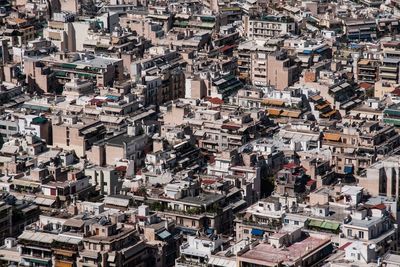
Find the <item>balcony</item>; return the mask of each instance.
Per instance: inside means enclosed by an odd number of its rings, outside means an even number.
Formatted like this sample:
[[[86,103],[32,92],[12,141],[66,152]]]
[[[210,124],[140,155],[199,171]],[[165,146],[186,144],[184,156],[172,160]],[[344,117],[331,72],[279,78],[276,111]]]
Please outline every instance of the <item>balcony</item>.
[[[376,70],[376,68],[372,66],[368,66],[365,65],[357,67],[361,70],[373,71],[374,73]]]
[[[380,69],[381,72],[390,72],[397,73],[398,68],[395,66],[381,66]]]
[[[268,223],[256,222],[251,220],[244,219],[236,221],[244,225],[251,226],[257,227],[256,228],[271,232],[272,231],[277,231],[281,227],[281,223],[274,222]]]

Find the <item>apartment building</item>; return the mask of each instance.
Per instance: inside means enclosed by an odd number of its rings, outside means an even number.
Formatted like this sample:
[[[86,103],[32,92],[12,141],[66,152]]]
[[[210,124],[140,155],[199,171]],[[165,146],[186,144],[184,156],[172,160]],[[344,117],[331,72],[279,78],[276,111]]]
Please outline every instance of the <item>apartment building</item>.
[[[292,57],[289,56],[286,52],[282,51],[278,51],[273,53],[272,53],[267,56],[267,80],[269,85],[275,86],[275,89],[282,90],[295,83],[299,78],[299,73],[300,71],[298,66]]]
[[[244,210],[243,212],[239,213],[235,221],[236,240],[249,239],[258,239],[262,240],[265,236],[269,236],[281,228],[285,212],[278,198],[274,197],[270,197],[261,200],[249,207]]]
[[[115,165],[119,161],[123,159],[127,159],[132,160],[137,168],[142,165],[144,159],[143,150],[147,147],[148,141],[148,136],[145,134],[140,126],[128,126],[127,132],[123,132],[111,137],[99,140],[92,145],[91,149],[87,153],[89,157],[93,158],[93,163],[103,166],[107,165],[110,166]]]
[[[399,71],[400,59],[396,58],[388,57],[386,57],[382,59],[382,64],[379,68],[379,76],[381,79],[382,83],[399,84]]]
[[[194,134],[198,141],[199,148],[211,152],[219,152],[226,149],[232,150],[240,147],[243,145],[253,137],[258,135],[257,129],[259,124],[254,122],[249,113],[245,113],[237,116],[232,116],[230,121],[224,123],[220,118],[213,122],[210,118],[209,122],[204,122],[204,125],[197,131]],[[211,118],[214,116],[220,117],[219,111],[209,110],[204,110],[198,112],[195,116],[195,120],[206,120],[207,115]]]
[[[286,16],[280,15],[278,16],[270,15],[259,17],[255,17],[243,16],[244,34],[251,39],[261,39],[271,37],[275,37],[282,36],[288,34],[292,34],[296,33],[296,25],[295,21],[291,18]]]
[[[371,195],[376,196],[382,195],[391,198],[396,198],[399,194],[399,177],[398,172],[399,165],[398,160],[398,156],[392,156],[383,159],[369,166],[366,171],[359,176],[359,184],[367,189],[367,190]]]
[[[304,238],[302,238],[301,230],[298,228],[288,228],[288,232],[282,231],[270,236],[268,243],[261,242],[257,242],[240,252],[237,257],[237,262],[239,266],[277,266],[281,265],[304,266],[311,266],[329,255],[333,248],[329,238],[325,236],[311,233]]]
[[[5,238],[9,237],[13,234],[12,221],[12,206],[9,205],[1,201],[0,206],[0,242],[4,242]]]
[[[375,20],[353,19],[346,19],[348,20],[344,20],[344,31],[346,34],[347,38],[351,41],[363,41],[361,40],[368,41],[373,40],[377,38],[377,26]]]
[[[180,55],[175,51],[170,51],[167,49],[160,47],[154,47],[154,54],[150,55],[144,59],[138,60],[132,63],[130,73],[132,77],[136,77],[137,85],[135,89],[136,93],[144,100],[145,105],[149,105],[153,104],[158,105],[162,104],[168,101],[176,99],[185,95],[185,76],[181,68],[185,66],[185,64]]]
[[[29,41],[34,40],[35,38],[36,33],[35,28],[31,20],[24,19],[20,18],[13,18],[9,17],[6,21],[7,28],[3,33],[3,38],[7,39],[9,40],[9,44],[12,46],[19,47],[17,46],[27,45]]]
[[[330,147],[333,151],[333,160],[336,166],[336,171],[342,173],[356,173],[366,168],[376,161],[376,156],[381,157],[397,148],[399,144],[399,137],[393,126],[380,125],[379,123],[371,122],[366,122],[359,125],[361,131],[356,128],[349,126],[344,127],[342,132],[325,132],[323,138],[322,147]]]
[[[100,87],[112,86],[115,81],[121,81],[123,73],[123,61],[120,59],[109,58],[85,54],[74,54],[72,59],[68,60],[62,52],[56,58],[52,57],[32,58],[27,57],[24,62],[24,65],[26,73],[26,81],[31,89],[41,90],[45,92],[51,92],[55,90],[60,90],[60,86],[76,78],[81,78],[89,80]]]
[[[89,150],[95,142],[103,139],[105,134],[105,128],[102,123],[97,121],[85,123],[83,122],[78,122],[77,116],[71,116],[69,117],[63,117],[63,119],[53,120],[52,122],[53,146],[69,150],[74,150],[77,156],[82,157],[86,155],[87,150]]]
[[[360,82],[374,83],[378,80],[379,76],[379,71],[383,71],[382,67],[380,67],[380,62],[376,60],[361,59],[357,64],[357,80]]]
[[[93,167],[85,169],[85,174],[89,177],[91,185],[95,186],[96,190],[100,192],[103,195],[114,195],[119,193],[122,185],[120,179],[118,172],[115,167],[103,167],[93,166]]]
[[[143,36],[147,39],[151,40],[152,42],[156,42],[160,38],[164,37],[168,31],[172,28],[172,14],[170,14],[164,10],[160,15],[157,11],[147,13],[135,12],[128,13],[124,16],[120,16],[120,23],[121,27],[129,29],[131,31]]]
[[[211,255],[215,253],[220,250],[225,240],[219,237],[212,239],[206,236],[197,237],[195,236],[189,236],[187,242],[183,243],[180,247],[180,251],[181,257],[176,259],[176,266],[182,267],[198,264],[202,264],[207,262]]]
[[[69,52],[84,51],[83,43],[87,36],[86,34],[84,35],[78,33],[87,32],[95,27],[95,24],[88,21],[78,21],[74,22],[64,21],[50,20],[48,27],[44,29],[43,33],[43,37],[50,41],[57,47],[59,52]]]
[[[74,37],[74,31],[72,23],[68,22],[54,21],[49,21],[49,27],[45,29],[43,33],[43,37],[50,41],[57,47],[59,51],[74,51],[76,50],[75,46]]]
[[[375,248],[372,255],[373,258],[379,257],[389,250],[397,249],[397,228],[393,226],[392,222],[387,214],[385,205],[378,205],[368,209],[362,209],[354,213],[351,219],[346,220],[342,227],[343,236],[349,240],[358,240],[366,243],[365,245],[371,248]],[[362,249],[361,251],[358,253],[362,253]]]
[[[399,118],[400,114],[399,106],[398,104],[394,104],[385,108],[381,114],[382,116],[383,122],[398,127],[400,124]]]

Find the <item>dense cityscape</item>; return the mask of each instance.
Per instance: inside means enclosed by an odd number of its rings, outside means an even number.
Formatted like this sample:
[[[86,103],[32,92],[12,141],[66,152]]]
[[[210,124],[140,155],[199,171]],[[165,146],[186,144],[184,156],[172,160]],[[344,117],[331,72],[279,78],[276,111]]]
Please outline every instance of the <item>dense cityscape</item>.
[[[118,0],[0,0],[0,266],[67,267],[400,267],[399,227],[400,219],[400,0]]]

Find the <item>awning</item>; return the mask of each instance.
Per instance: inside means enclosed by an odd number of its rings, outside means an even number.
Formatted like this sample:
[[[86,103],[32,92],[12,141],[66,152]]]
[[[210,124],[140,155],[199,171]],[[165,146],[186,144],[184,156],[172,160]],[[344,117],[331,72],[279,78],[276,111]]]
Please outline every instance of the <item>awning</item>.
[[[157,234],[160,238],[164,240],[170,237],[172,235],[166,230],[163,231]]]
[[[49,262],[49,260],[43,260],[30,258],[28,259],[27,260],[27,261],[39,264],[47,265]]]
[[[40,186],[40,185],[33,182],[19,179],[16,179],[11,182],[15,185],[27,187],[36,188]]]
[[[210,228],[206,229],[206,234],[209,235],[213,234],[214,233],[214,229],[213,228]]]
[[[259,229],[255,229],[253,228],[251,232],[252,235],[258,236],[262,236],[264,235],[264,231]]]
[[[352,174],[353,172],[353,166],[348,166],[350,165],[344,167],[344,173],[347,174]]]
[[[323,98],[319,95],[315,95],[311,97],[310,98],[314,101],[318,101],[322,99]]]
[[[323,223],[323,221],[315,220],[310,220],[308,226],[311,227],[316,227],[320,228]]]
[[[56,201],[52,199],[42,198],[39,197],[34,200],[35,204],[37,204],[41,206],[49,206],[49,207],[53,205],[55,202]]]
[[[268,105],[279,106],[283,106],[285,102],[281,100],[271,99],[263,99],[262,102],[262,104]]]
[[[320,110],[329,106],[329,104],[325,102],[325,103],[318,105],[317,105],[314,107],[318,110]]]
[[[268,115],[277,116],[279,116],[281,112],[281,110],[275,109],[267,109]]]
[[[187,228],[189,227],[177,226],[179,227],[175,227],[179,230],[184,234],[191,235],[196,235],[197,233],[197,229]]]
[[[317,53],[321,53],[329,48],[326,46],[323,47],[316,50]]]
[[[43,111],[47,111],[51,108],[48,107],[36,105],[27,104],[23,104],[23,106],[21,107],[28,109]]]
[[[76,228],[80,228],[83,227],[84,223],[84,220],[74,219],[75,218],[71,218],[67,220],[66,220],[64,224],[64,226],[72,227]]]
[[[311,219],[309,222],[308,226],[311,227],[319,228],[332,231],[336,231],[339,229],[340,225],[339,223],[332,222],[328,221],[324,221],[316,220]]]
[[[99,253],[95,251],[91,251],[85,250],[81,252],[80,251],[80,255],[87,258],[96,259],[99,257]]]
[[[321,226],[320,228],[321,228],[329,230],[335,231],[339,229],[340,225],[339,223],[330,222],[326,221],[324,221]]]
[[[61,249],[54,249],[54,254],[61,255],[68,257],[70,257],[74,256],[74,252],[72,251],[65,250]]]
[[[332,133],[324,133],[324,138],[325,140],[334,141],[339,141],[341,137],[341,135],[340,134]]]
[[[322,114],[323,116],[328,117],[332,116],[333,115],[338,111],[335,110],[331,110],[330,112]]]
[[[291,111],[283,111],[281,115],[282,116],[288,117],[297,118],[300,116],[301,112]]]

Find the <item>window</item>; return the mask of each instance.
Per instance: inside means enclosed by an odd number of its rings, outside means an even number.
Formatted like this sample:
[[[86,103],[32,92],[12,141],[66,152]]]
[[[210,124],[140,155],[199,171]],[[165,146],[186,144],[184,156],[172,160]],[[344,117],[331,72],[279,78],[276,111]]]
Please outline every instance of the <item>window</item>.
[[[289,219],[284,219],[284,223],[287,224],[289,223]]]
[[[192,226],[195,227],[196,225],[196,221],[194,220],[192,220]]]
[[[359,231],[359,233],[358,237],[361,239],[365,238],[364,237],[364,232],[363,231]]]
[[[7,128],[11,131],[15,131],[18,129],[16,128],[18,127],[10,126]]]
[[[299,221],[294,221],[294,225],[299,225]]]
[[[4,125],[0,125],[0,129],[6,129],[6,126]]]
[[[348,229],[347,232],[347,236],[352,236],[352,229]]]
[[[249,230],[248,229],[244,229],[243,233],[244,231],[244,234],[249,234]]]

